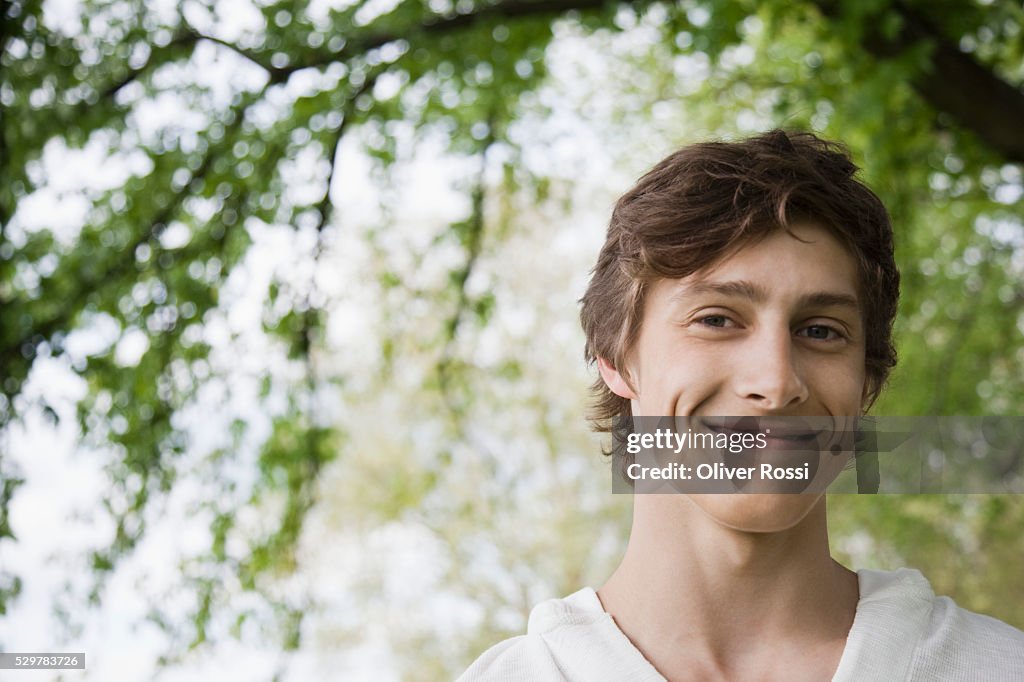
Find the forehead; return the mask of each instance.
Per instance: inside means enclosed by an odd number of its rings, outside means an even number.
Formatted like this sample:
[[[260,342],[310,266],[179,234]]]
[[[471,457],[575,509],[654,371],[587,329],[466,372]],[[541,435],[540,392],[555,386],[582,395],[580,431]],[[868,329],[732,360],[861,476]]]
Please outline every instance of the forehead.
[[[676,302],[707,294],[741,297],[756,303],[767,303],[770,299],[860,309],[859,274],[855,258],[845,246],[827,230],[816,224],[797,224],[788,230],[777,229],[758,241],[741,246],[731,254],[683,279],[659,282],[655,289],[661,289],[661,297],[668,296],[671,301]]]

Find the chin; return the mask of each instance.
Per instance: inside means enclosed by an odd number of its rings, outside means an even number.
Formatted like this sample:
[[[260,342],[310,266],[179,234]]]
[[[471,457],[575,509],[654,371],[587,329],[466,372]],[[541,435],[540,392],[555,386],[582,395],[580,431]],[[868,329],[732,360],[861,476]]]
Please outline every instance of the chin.
[[[690,500],[709,517],[721,525],[740,532],[753,533],[774,533],[786,531],[800,524],[823,498],[820,494],[698,494],[689,496]]]

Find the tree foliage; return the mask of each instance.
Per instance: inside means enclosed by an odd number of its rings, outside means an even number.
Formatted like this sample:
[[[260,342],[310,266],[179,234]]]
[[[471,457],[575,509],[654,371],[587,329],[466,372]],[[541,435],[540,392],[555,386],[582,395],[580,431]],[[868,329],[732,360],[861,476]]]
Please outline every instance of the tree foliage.
[[[501,462],[508,449],[474,432],[509,404],[521,406],[520,427],[549,435],[544,452],[585,451],[585,436],[556,437],[581,419],[578,401],[558,402],[531,368],[542,363],[527,345],[505,344],[499,359],[480,357],[496,319],[520,304],[507,261],[550,246],[573,200],[570,180],[529,161],[535,125],[543,125],[549,72],[563,67],[561,45],[577,40],[599,54],[605,70],[574,83],[578,117],[599,129],[614,160],[641,170],[674,144],[711,135],[735,135],[775,126],[810,128],[847,142],[893,214],[904,281],[898,336],[901,365],[876,412],[888,414],[1020,414],[1024,405],[1024,233],[1020,212],[1024,155],[1024,15],[1018,3],[855,0],[623,2],[595,0],[406,0],[328,3],[266,2],[234,15],[226,4],[197,1],[171,4],[87,0],[68,12],[34,0],[3,2],[0,22],[0,430],[36,411],[57,418],[58,410],[22,391],[41,358],[61,362],[88,387],[76,408],[83,445],[103,454],[115,533],[90,559],[99,600],[104,579],[144,536],[155,506],[192,478],[203,481],[198,513],[210,525],[209,549],[182,568],[197,597],[188,644],[200,645],[232,590],[262,593],[277,605],[285,643],[298,647],[303,615],[316,606],[274,591],[273,583],[294,571],[308,513],[324,497],[323,472],[334,463],[380,493],[368,500],[347,484],[346,522],[414,520],[434,530],[453,556],[473,566],[474,535],[464,518],[492,518],[494,532],[508,539],[515,522],[487,477],[512,474]],[[463,166],[464,214],[408,239],[393,224],[404,192],[394,173],[437,137]],[[929,525],[930,548],[902,556],[935,564],[956,532],[1021,549],[997,521],[1021,516],[1016,499],[979,502],[936,500],[857,507],[847,515],[880,530],[905,529],[954,509],[975,530]],[[364,291],[379,303],[371,387],[331,365],[330,324],[347,324],[323,271],[347,263],[345,249],[367,253]],[[269,278],[260,318],[268,342],[257,351],[240,346],[221,296],[252,255],[254,235],[284,228],[303,263]],[[336,200],[346,155],[369,155],[383,204],[373,219],[358,224]],[[361,442],[358,401],[387,412],[391,390],[424,406],[382,445]],[[262,432],[230,409],[234,365],[243,366],[250,352],[281,360],[250,371],[260,384],[258,408],[271,418]],[[214,403],[227,424],[221,446],[197,455],[183,416]],[[7,515],[22,480],[17,465],[0,450],[0,546],[17,541]],[[559,533],[523,543],[528,556],[552,552],[586,524],[571,508],[552,510]],[[77,154],[101,160],[109,172],[62,185],[54,179],[59,164]],[[438,445],[415,460],[400,433],[432,432]],[[559,590],[593,574],[569,564],[549,567]],[[379,482],[368,450],[393,459],[404,475]],[[595,528],[621,528],[621,507],[595,503],[588,513],[605,516]],[[0,611],[18,594],[23,576],[5,574],[0,585]],[[483,455],[477,479],[452,483],[460,466]],[[602,562],[583,540],[567,555],[596,567]],[[440,504],[436,498],[449,485],[481,495]],[[488,618],[480,643],[518,625]],[[522,567],[518,584],[543,584],[542,572]],[[466,569],[450,568],[447,584],[472,584]],[[244,509],[257,509],[273,523],[244,524]],[[488,604],[509,603],[507,589],[491,585]],[[219,381],[224,391],[218,403],[202,396]],[[971,587],[981,609],[994,591]],[[533,247],[514,249],[516,236],[532,235]],[[530,231],[533,218],[547,226],[547,233]],[[104,339],[82,351],[82,338]]]

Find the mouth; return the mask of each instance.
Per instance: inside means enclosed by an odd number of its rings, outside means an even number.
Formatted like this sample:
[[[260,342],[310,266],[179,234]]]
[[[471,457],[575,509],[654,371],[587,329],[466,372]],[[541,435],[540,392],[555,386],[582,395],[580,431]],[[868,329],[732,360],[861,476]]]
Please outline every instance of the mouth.
[[[728,435],[734,434],[751,435],[763,434],[767,442],[784,447],[799,447],[817,443],[821,435],[827,431],[824,424],[815,424],[805,418],[791,417],[748,417],[702,417],[699,422],[711,432]]]

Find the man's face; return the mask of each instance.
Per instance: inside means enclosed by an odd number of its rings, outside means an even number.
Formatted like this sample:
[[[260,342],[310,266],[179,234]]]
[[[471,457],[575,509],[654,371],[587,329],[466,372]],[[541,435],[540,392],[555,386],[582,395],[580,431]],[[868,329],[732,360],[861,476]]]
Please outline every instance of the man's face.
[[[659,280],[647,293],[640,334],[627,359],[628,382],[622,372],[601,360],[601,374],[614,392],[631,400],[634,416],[792,416],[839,417],[860,415],[865,383],[865,348],[863,323],[858,294],[858,272],[853,256],[829,232],[812,224],[801,224],[787,231],[778,230],[707,269],[680,280]],[[756,531],[780,530],[800,522],[818,499],[815,495],[733,495],[694,495],[690,499],[719,522],[738,529]]]

